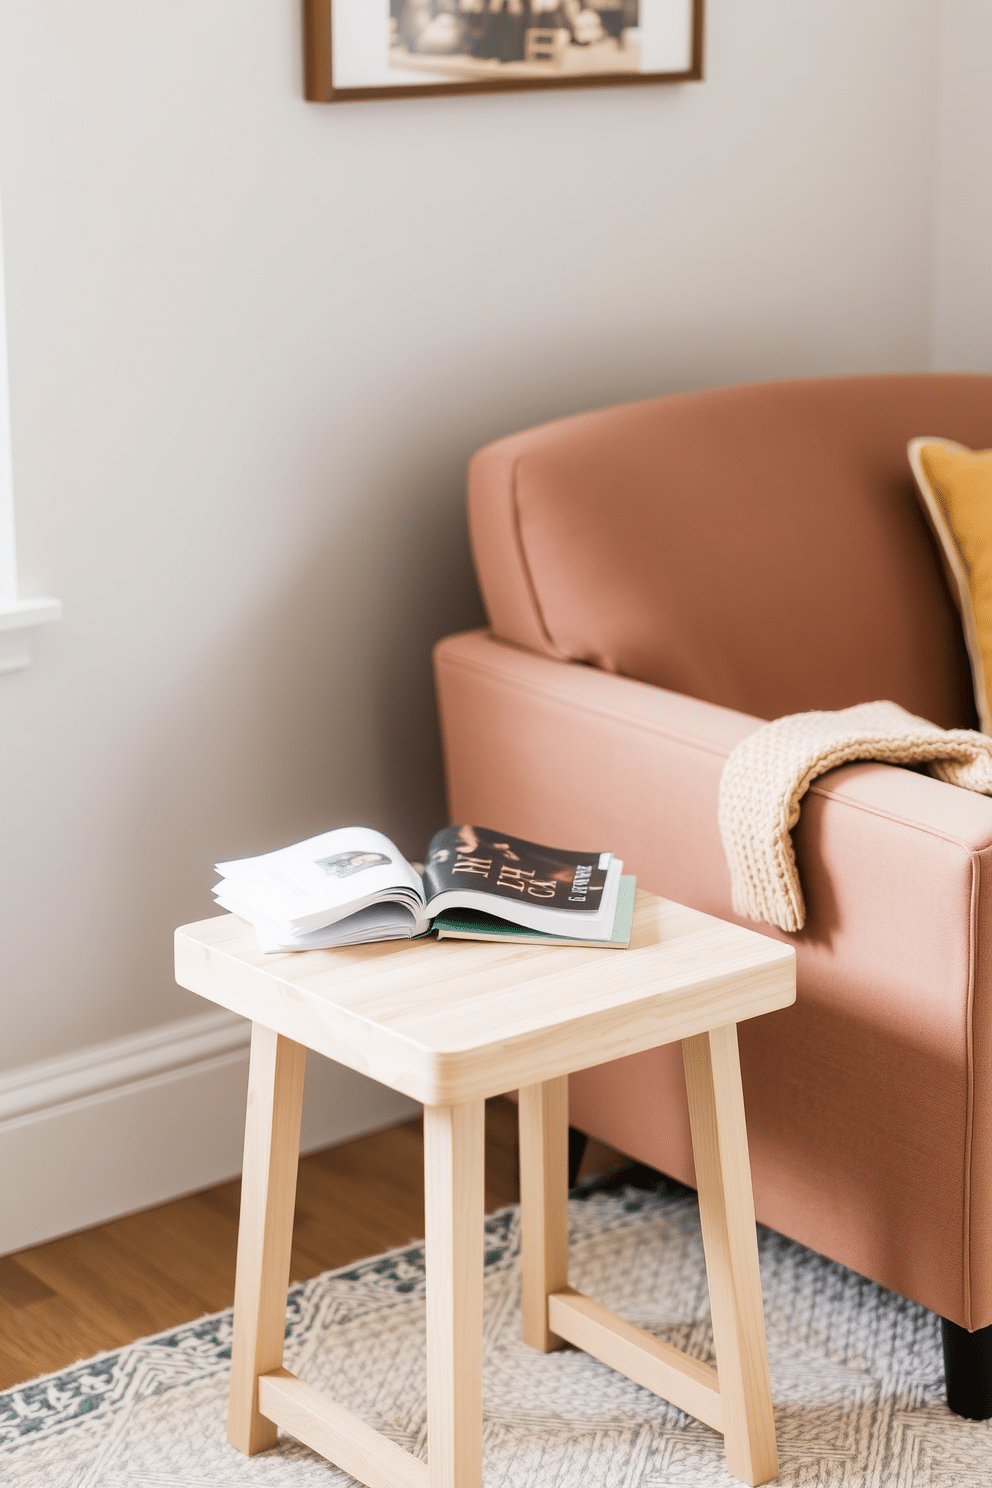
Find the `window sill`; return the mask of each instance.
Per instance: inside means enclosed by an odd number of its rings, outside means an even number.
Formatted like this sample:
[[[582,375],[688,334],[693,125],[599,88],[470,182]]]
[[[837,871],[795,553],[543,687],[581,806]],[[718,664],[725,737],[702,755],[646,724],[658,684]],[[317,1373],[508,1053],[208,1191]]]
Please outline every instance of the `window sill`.
[[[31,635],[34,628],[62,618],[62,602],[50,597],[41,598],[20,600],[0,599],[0,673],[22,669],[30,664],[31,657]]]

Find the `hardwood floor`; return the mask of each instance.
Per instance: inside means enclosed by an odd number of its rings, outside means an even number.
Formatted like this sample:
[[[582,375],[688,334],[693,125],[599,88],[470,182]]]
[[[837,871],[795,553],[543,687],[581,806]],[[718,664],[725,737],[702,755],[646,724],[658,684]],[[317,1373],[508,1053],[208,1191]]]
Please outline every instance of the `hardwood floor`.
[[[0,1390],[133,1340],[232,1305],[240,1186],[236,1180],[0,1259]],[[300,1162],[291,1275],[294,1282],[424,1236],[422,1129],[420,1119],[313,1154]],[[501,1097],[487,1103],[486,1158],[486,1211],[518,1200],[517,1117],[515,1104]]]

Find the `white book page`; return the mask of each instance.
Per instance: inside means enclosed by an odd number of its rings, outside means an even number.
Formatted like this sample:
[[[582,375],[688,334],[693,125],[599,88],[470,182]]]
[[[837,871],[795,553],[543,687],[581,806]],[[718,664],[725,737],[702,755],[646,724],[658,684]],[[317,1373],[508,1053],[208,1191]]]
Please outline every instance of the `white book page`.
[[[403,906],[390,902],[369,906],[319,929],[295,934],[261,916],[252,914],[219,893],[215,898],[219,906],[247,920],[254,928],[263,952],[291,952],[412,937],[427,926],[418,922],[415,914]]]
[[[261,856],[218,863],[215,867],[225,881],[216,887],[227,898],[260,917],[298,929],[313,928],[315,920],[326,924],[386,897],[395,897],[408,904],[416,917],[424,901],[420,877],[388,838],[368,827],[339,828]]]

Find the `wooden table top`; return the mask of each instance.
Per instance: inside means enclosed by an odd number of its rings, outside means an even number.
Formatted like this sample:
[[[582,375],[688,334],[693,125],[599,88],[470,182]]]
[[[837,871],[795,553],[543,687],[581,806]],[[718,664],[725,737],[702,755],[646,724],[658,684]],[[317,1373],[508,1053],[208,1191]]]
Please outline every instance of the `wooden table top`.
[[[176,931],[176,977],[180,985],[423,1102],[440,1106],[488,1097],[787,1006],[795,1000],[795,952],[789,945],[638,890],[630,949],[595,949],[448,940],[396,941],[357,947],[289,953],[262,953],[252,928],[234,915],[220,915]]]

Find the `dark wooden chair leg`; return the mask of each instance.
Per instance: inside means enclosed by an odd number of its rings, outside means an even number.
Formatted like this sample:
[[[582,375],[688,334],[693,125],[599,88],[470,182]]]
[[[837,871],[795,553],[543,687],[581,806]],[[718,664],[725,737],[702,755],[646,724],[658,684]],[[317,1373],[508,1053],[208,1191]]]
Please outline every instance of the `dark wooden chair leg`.
[[[588,1140],[587,1135],[576,1128],[569,1126],[568,1131],[568,1183],[569,1189],[573,1188],[577,1181],[579,1170]]]
[[[960,1326],[942,1318],[941,1323],[947,1398],[948,1407],[958,1415],[971,1420],[984,1420],[992,1418],[992,1325],[970,1332]]]

